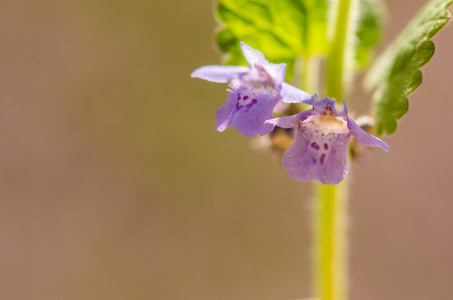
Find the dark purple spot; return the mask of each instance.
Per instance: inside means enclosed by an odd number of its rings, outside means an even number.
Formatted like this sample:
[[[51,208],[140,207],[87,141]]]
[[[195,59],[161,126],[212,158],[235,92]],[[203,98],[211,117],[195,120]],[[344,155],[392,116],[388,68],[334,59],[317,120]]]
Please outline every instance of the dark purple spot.
[[[326,157],[326,154],[322,154],[320,158],[320,163],[323,164]]]
[[[238,92],[237,99],[237,100],[241,100],[240,92],[239,94]]]
[[[250,103],[255,104],[258,102],[257,99],[252,99],[252,102]]]
[[[245,96],[244,95],[243,100],[247,100],[249,97],[250,96]]]
[[[236,104],[236,108],[238,111],[241,107],[242,108],[244,107],[240,105],[239,102]]]
[[[247,108],[251,108],[253,105],[254,104],[250,103],[246,105]]]
[[[324,149],[327,150],[329,149],[329,147],[327,143],[324,143]]]
[[[317,163],[317,160],[314,158],[312,158],[312,163],[315,164]]]
[[[317,151],[321,148],[320,147],[316,142],[312,142],[310,146]]]

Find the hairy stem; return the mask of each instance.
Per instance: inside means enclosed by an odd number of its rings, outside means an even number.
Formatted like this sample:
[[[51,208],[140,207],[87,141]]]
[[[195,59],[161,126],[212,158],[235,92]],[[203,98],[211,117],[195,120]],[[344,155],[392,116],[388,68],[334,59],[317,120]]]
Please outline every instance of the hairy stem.
[[[347,225],[347,184],[345,180],[337,185],[323,185],[319,183],[315,183],[314,224],[314,257],[313,276],[314,280],[313,285],[314,298],[318,300],[346,300],[348,296],[347,285],[347,239],[346,235]]]

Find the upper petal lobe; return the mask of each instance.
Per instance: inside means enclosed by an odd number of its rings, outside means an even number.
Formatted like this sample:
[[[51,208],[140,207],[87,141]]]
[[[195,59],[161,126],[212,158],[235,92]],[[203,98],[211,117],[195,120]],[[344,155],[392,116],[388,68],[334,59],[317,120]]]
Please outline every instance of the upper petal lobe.
[[[199,68],[192,72],[191,77],[194,78],[198,78],[213,82],[224,83],[228,83],[244,74],[248,72],[249,69],[247,67],[237,66],[227,66],[210,65],[204,66]]]
[[[262,52],[259,51],[252,48],[243,42],[241,42],[240,44],[243,53],[248,63],[250,68],[258,67],[262,67],[273,79],[277,87],[279,88],[285,79],[286,68],[286,64],[282,63],[283,64],[277,64],[269,63],[265,58]]]

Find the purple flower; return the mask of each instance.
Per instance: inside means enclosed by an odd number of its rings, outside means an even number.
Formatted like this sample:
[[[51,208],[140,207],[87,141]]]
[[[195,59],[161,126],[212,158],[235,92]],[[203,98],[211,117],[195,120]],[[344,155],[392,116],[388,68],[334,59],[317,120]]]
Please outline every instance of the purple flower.
[[[335,107],[336,101],[327,97],[321,100],[314,94],[311,104],[314,108],[304,111],[292,116],[276,118],[265,122],[285,128],[290,128],[296,125],[296,133],[294,143],[286,151],[283,155],[283,165],[294,180],[305,181],[317,180],[324,184],[336,184],[342,181],[349,170],[347,158],[347,152],[352,136],[361,144],[367,146],[379,147],[387,151],[389,150],[388,144],[381,140],[369,134],[359,126],[348,116],[345,102],[343,100],[343,111],[338,112]]]
[[[274,129],[274,124],[270,123],[265,123],[266,120],[273,118],[273,109],[282,97],[286,102],[295,102],[295,99],[309,100],[312,96],[284,82],[286,68],[286,64],[273,64],[268,62],[262,53],[241,42],[241,49],[250,67],[234,66],[222,66],[212,65],[199,68],[194,71],[190,76],[214,82],[225,83],[229,83],[229,93],[225,104],[217,110],[216,119],[216,127],[218,131],[222,131],[231,126],[235,127],[240,133],[246,136],[253,136],[257,134],[264,135]]]

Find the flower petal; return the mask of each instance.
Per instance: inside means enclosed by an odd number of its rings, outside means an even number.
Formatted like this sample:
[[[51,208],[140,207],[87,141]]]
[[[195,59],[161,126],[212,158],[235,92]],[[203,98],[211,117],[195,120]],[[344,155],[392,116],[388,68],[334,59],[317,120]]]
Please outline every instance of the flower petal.
[[[224,131],[225,129],[231,125],[231,122],[232,116],[234,112],[234,102],[237,97],[237,94],[233,92],[229,92],[227,99],[224,105],[218,108],[216,114],[216,129],[220,132]]]
[[[252,85],[242,82],[234,82],[230,85],[231,90],[225,104],[217,110],[217,120],[216,125],[218,131],[222,131],[228,127],[233,126],[242,134],[246,136],[263,135],[273,130],[274,124],[265,124],[266,120],[273,118],[273,110],[279,99],[277,91],[271,88],[256,88]]]
[[[276,114],[281,114],[285,112],[289,107],[290,104],[288,103],[283,102],[280,97],[280,99],[274,108],[273,113]]]
[[[281,87],[281,89],[280,93],[282,97],[282,101],[288,103],[304,103],[309,105],[313,105],[313,99],[312,95],[293,86],[289,84],[284,82]]]
[[[350,131],[357,141],[361,144],[365,146],[368,146],[379,147],[388,152],[389,151],[389,147],[387,143],[372,135],[368,133],[359,126],[353,121],[353,119],[348,116],[347,119],[347,124]]]
[[[345,175],[348,173],[349,169],[347,158],[347,152],[351,136],[349,133],[345,134],[331,134],[323,135],[302,126],[297,126],[295,140],[293,144],[283,155],[283,165],[293,179],[306,182],[307,181],[315,180],[319,181],[323,184],[336,184],[342,181]]]
[[[276,118],[270,119],[266,121],[266,123],[271,124],[273,124],[283,128],[291,128],[295,126],[297,124],[303,121],[309,116],[311,115],[312,111],[313,110],[307,110],[299,113],[295,115]]]
[[[243,54],[247,61],[250,67],[253,68],[259,66],[263,67],[266,72],[271,76],[275,83],[277,87],[281,86],[285,79],[286,68],[286,64],[282,63],[283,64],[277,64],[269,63],[265,58],[262,52],[259,51],[252,48],[243,42],[240,43]]]
[[[325,107],[328,106],[335,112],[336,111],[335,108],[336,101],[335,99],[331,99],[328,97],[318,100],[318,99],[317,95],[314,95],[313,98],[313,106],[317,111],[321,113],[323,112]]]
[[[192,72],[191,77],[194,78],[198,78],[213,82],[223,83],[227,83],[234,79],[239,78],[239,76],[248,72],[249,68],[241,66],[225,66],[213,65],[204,66],[199,68]]]
[[[342,111],[338,112],[336,108],[336,105],[331,106],[332,111],[338,116],[343,117],[347,116],[348,112],[348,111],[345,100],[342,101],[343,107]]]

